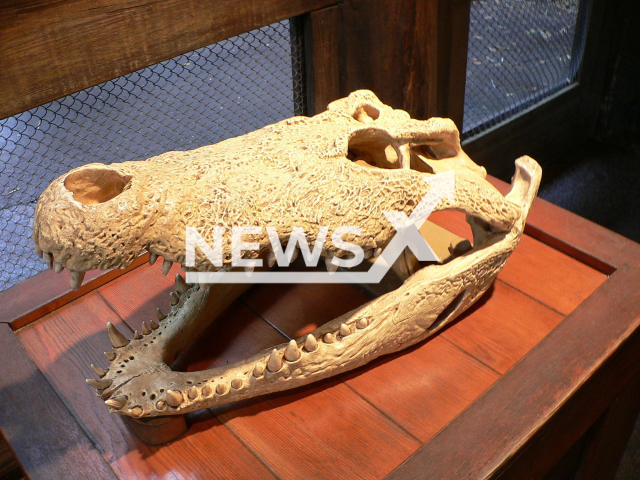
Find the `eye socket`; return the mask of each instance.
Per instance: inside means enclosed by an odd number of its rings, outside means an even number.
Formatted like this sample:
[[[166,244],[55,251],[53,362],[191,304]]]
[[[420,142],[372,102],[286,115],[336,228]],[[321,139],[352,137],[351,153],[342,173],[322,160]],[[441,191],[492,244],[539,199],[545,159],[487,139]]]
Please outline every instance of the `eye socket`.
[[[114,198],[125,190],[130,186],[131,176],[124,175],[117,171],[106,167],[87,167],[72,173],[65,178],[64,183],[65,188],[72,193],[75,200],[87,205],[93,205],[103,203]]]
[[[349,142],[347,158],[362,165],[387,169],[396,169],[401,167],[397,152],[394,148],[389,137],[379,133],[372,133],[364,131],[360,131],[355,133]]]

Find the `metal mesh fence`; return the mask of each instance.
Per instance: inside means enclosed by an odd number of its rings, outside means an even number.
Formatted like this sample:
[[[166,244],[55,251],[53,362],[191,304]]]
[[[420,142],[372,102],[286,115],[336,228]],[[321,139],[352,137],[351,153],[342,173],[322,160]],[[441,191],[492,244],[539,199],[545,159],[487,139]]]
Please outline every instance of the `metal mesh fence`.
[[[179,56],[0,121],[0,252],[0,292],[46,268],[34,251],[31,238],[33,217],[37,198],[50,182],[70,169],[92,162],[112,163],[146,158],[171,150],[189,150],[248,132],[305,111],[300,37],[291,29],[289,21],[282,21]]]
[[[586,7],[586,0],[474,0],[471,6],[470,28],[463,127],[463,138],[469,138],[504,121],[510,117],[530,107],[574,82],[576,78],[584,46]]]

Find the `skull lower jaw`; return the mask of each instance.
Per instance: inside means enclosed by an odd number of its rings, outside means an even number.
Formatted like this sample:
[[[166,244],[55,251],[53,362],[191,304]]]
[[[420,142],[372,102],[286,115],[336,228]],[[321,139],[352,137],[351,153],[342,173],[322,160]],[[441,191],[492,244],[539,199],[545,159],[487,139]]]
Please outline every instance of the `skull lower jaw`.
[[[481,219],[471,221],[475,248],[444,265],[432,265],[421,269],[409,278],[401,287],[325,324],[307,336],[296,339],[289,344],[281,344],[231,365],[198,372],[174,372],[169,366],[225,307],[247,288],[243,285],[225,285],[193,286],[183,291],[167,317],[160,321],[151,332],[114,349],[114,357],[108,370],[101,378],[104,388],[98,391],[112,412],[137,417],[181,414],[256,396],[297,387],[356,368],[382,355],[398,351],[416,343],[438,331],[476,301],[488,288],[519,241],[527,214],[537,191],[540,178],[540,167],[526,156],[516,162],[517,170],[508,200],[519,208],[520,214],[507,232],[495,232]]]

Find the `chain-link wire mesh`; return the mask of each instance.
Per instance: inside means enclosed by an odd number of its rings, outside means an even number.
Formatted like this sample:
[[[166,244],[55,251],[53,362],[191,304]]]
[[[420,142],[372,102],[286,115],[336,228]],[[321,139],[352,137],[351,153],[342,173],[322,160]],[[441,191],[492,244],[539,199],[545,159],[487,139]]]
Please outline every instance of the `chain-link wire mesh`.
[[[37,198],[50,182],[70,169],[92,162],[112,163],[146,158],[171,150],[189,150],[248,132],[305,111],[303,88],[304,77],[301,40],[287,20],[179,56],[0,121],[0,252],[0,292],[44,269],[44,264],[35,254],[31,238],[33,217]]]
[[[576,78],[584,46],[586,15],[586,0],[474,0],[471,5],[470,27],[463,128],[463,138],[469,138],[504,121],[510,117],[530,107],[574,82]]]

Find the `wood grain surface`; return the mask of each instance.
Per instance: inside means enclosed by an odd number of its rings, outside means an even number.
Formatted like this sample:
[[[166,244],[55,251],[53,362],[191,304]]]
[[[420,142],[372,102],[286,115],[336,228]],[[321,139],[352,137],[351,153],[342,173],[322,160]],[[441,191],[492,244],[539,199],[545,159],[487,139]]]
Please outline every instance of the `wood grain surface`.
[[[52,2],[46,0],[0,2],[0,63],[2,70],[0,77],[0,119],[32,108],[47,102],[187,52],[266,25],[334,4],[336,0],[219,0],[212,2],[201,0],[154,0],[143,2],[132,0],[67,0]]]

